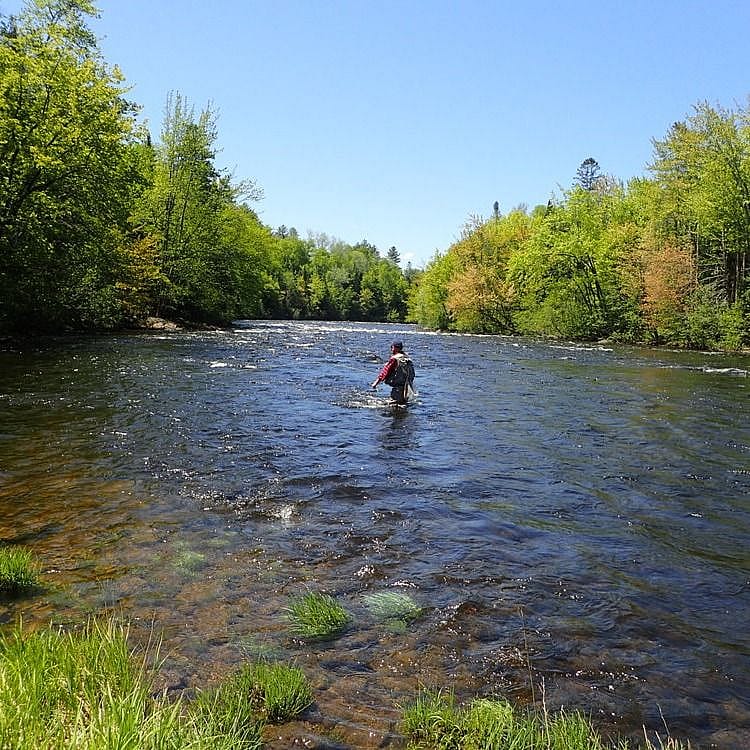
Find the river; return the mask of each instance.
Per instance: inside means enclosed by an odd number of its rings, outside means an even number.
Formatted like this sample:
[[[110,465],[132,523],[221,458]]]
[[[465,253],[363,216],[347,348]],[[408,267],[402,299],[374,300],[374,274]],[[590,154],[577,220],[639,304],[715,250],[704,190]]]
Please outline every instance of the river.
[[[413,698],[420,686],[452,688],[459,699],[499,694],[519,703],[583,709],[602,732],[637,738],[646,730],[691,739],[695,748],[750,747],[750,357],[432,333],[397,324],[246,322],[228,331],[143,333],[52,339],[0,349],[0,542],[28,545],[43,563],[49,590],[31,598],[0,599],[0,624],[76,623],[95,613],[112,612],[130,622],[134,639],[162,636],[162,681],[172,692],[208,685],[248,658],[283,658],[304,668],[317,698],[304,721],[280,730],[279,749],[296,733],[329,738],[330,747],[400,747],[397,707]],[[312,645],[293,638],[283,617],[291,597],[309,589],[332,593],[353,615],[353,624],[340,638]],[[406,410],[387,407],[385,386],[375,393],[368,388],[395,338],[402,338],[417,367],[417,400]],[[383,626],[364,604],[368,592],[405,592],[422,608],[420,616],[402,629]]]

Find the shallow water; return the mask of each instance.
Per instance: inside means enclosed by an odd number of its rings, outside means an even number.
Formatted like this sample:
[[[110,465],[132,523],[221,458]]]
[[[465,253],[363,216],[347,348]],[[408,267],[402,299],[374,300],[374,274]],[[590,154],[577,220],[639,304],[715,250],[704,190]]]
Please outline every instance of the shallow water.
[[[76,622],[95,612],[114,611],[132,622],[134,638],[163,634],[164,682],[172,691],[206,685],[249,657],[272,656],[297,662],[313,681],[317,702],[303,722],[279,731],[276,747],[289,747],[291,734],[328,738],[329,747],[399,747],[397,704],[409,701],[421,685],[452,687],[460,699],[489,694],[587,711],[601,731],[642,738],[643,728],[693,740],[694,747],[750,747],[750,358],[430,333],[393,325],[247,322],[231,331],[125,335],[58,340],[0,352],[0,541],[27,544],[41,558],[54,588],[39,597],[0,601],[0,623]],[[290,597],[311,588],[332,593],[355,615],[351,629],[334,641],[306,645],[292,638],[282,617]],[[407,411],[386,406],[387,388],[367,389],[395,336],[403,339],[417,366],[418,399]],[[391,590],[407,593],[423,610],[403,629],[384,625],[366,606],[366,594]]]

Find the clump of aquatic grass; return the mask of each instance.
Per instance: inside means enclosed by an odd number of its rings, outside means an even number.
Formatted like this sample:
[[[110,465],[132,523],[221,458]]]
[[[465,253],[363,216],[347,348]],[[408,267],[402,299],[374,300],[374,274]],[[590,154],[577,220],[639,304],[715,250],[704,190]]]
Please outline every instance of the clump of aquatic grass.
[[[300,669],[279,663],[260,663],[252,665],[246,665],[226,679],[217,687],[199,692],[189,708],[190,719],[198,737],[232,737],[234,743],[225,747],[246,750],[259,750],[262,746],[262,733],[266,721],[277,724],[291,720],[300,714],[312,703],[313,697],[308,681]]]
[[[244,660],[250,662],[262,662],[280,661],[285,658],[286,654],[285,650],[278,644],[252,634],[237,637],[233,644],[241,654]]]
[[[233,744],[220,745],[228,749],[236,746],[242,750],[260,750],[262,743],[263,722],[258,718],[254,710],[252,697],[237,678],[230,678],[216,688],[199,692],[189,708],[189,718],[194,735],[199,738],[222,738],[222,742],[227,738],[232,738]]]
[[[206,560],[206,555],[202,553],[192,550],[186,547],[180,547],[174,561],[174,567],[179,571],[188,576],[193,576],[197,574],[204,565]]]
[[[464,729],[473,747],[530,747],[537,735],[536,727],[523,716],[519,716],[510,704],[505,701],[486,699],[476,699],[470,704],[462,718]]]
[[[432,750],[448,750],[461,747],[462,740],[465,735],[460,711],[455,703],[455,699],[452,693],[445,694],[441,692],[423,691],[417,697],[414,704],[402,710],[401,732],[409,739],[409,748],[432,748]]]
[[[489,748],[512,748],[518,750],[627,750],[631,747],[626,740],[619,740],[614,744],[606,744],[583,715],[577,712],[561,712],[552,716],[545,713],[540,716],[515,710],[506,700],[475,699],[466,706],[457,706],[453,693],[422,691],[413,704],[402,709],[401,731],[406,736],[410,750],[485,750]],[[647,741],[646,750],[689,750],[689,744],[685,745],[671,739],[657,748]]]
[[[0,548],[0,591],[16,593],[32,589],[41,585],[40,568],[32,552],[25,548],[19,546],[9,545]]]
[[[303,595],[293,598],[286,612],[286,618],[290,624],[291,630],[297,635],[307,638],[322,638],[333,637],[342,631],[351,622],[351,616],[347,610],[330,595],[317,592],[308,592]]]
[[[254,688],[254,692],[261,704],[263,714],[270,723],[283,723],[296,717],[313,703],[313,694],[307,678],[299,668],[279,663],[260,663],[250,667],[248,677]]]
[[[403,629],[407,623],[419,616],[421,609],[411,597],[405,593],[388,591],[365,594],[364,599],[365,603],[370,612],[379,620],[386,623],[390,627],[396,629]]]
[[[164,557],[165,562],[169,564],[175,572],[187,578],[193,578],[197,576],[206,563],[207,556],[204,552],[193,549],[187,541],[183,540],[176,540]]]
[[[288,721],[296,717],[313,703],[313,694],[308,681],[301,669],[278,662],[260,662],[250,665],[246,665],[222,684],[220,691],[230,696],[243,695],[255,711],[270,723],[276,724]]]

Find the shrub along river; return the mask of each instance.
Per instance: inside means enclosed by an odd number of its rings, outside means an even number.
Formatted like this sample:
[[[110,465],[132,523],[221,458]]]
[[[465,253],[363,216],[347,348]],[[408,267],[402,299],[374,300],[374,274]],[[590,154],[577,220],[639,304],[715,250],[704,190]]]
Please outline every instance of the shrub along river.
[[[283,748],[295,733],[338,738],[329,747],[399,747],[398,705],[414,699],[420,686],[452,688],[459,699],[489,695],[588,712],[600,731],[638,738],[647,730],[692,739],[695,748],[750,747],[750,357],[428,333],[405,325],[243,322],[230,331],[147,333],[47,340],[0,351],[0,542],[28,545],[42,561],[50,589],[30,597],[0,600],[0,624],[79,623],[92,613],[112,612],[130,622],[134,640],[162,635],[162,683],[174,692],[210,684],[248,658],[269,657],[297,663],[311,679],[317,701],[299,725],[279,729]],[[294,639],[283,616],[291,597],[311,589],[332,594],[353,614],[352,624],[338,639],[311,644]],[[368,389],[395,338],[402,338],[417,367],[417,401],[406,410],[386,407],[388,388]],[[401,626],[380,622],[365,605],[368,593],[406,592],[422,609],[418,618]]]

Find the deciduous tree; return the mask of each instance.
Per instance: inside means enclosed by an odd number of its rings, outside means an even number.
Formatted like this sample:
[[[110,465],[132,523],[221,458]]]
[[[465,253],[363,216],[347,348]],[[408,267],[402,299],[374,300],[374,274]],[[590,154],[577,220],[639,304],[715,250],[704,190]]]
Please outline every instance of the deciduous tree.
[[[118,70],[105,64],[86,22],[95,10],[88,0],[35,0],[16,18],[4,19],[0,31],[0,264],[0,325],[43,327],[117,322],[118,302],[115,289],[118,253],[126,223],[133,186],[138,180],[134,151],[134,109],[124,98],[123,80]]]

